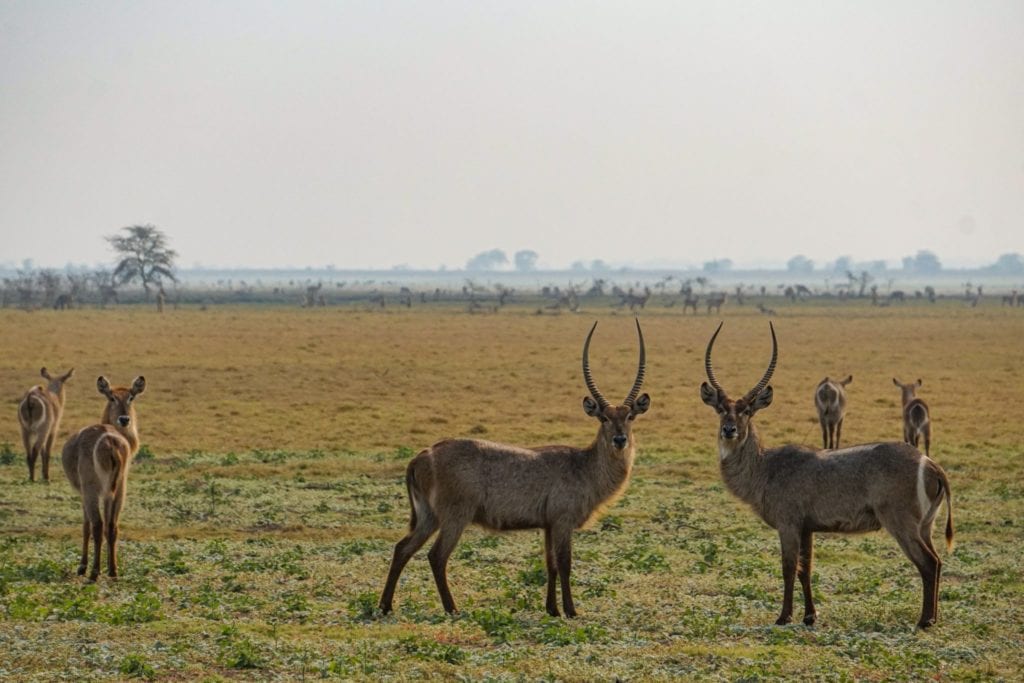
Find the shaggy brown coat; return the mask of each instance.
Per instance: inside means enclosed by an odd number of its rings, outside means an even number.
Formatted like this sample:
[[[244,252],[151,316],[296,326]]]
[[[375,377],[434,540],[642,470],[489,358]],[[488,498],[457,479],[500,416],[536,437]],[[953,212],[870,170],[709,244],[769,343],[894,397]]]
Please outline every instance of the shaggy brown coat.
[[[38,385],[32,388],[26,393],[18,407],[18,416],[23,444],[25,448],[30,481],[34,481],[36,460],[42,455],[41,472],[43,481],[49,482],[49,463],[53,445],[59,429],[65,402],[65,383],[74,375],[74,368],[70,369],[67,373],[53,377],[44,366],[40,371],[41,376],[47,380],[47,386]]]

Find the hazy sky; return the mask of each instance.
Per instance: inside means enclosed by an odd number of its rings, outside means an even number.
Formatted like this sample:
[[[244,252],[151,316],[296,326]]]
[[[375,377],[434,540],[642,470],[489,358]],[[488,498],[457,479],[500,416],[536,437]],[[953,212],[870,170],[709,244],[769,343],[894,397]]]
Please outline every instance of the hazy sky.
[[[781,264],[799,252],[822,264],[839,256],[896,261],[924,247],[950,266],[988,264],[1003,252],[1024,252],[1024,1],[821,2],[489,2],[371,1],[287,2],[80,2],[0,0],[0,262],[97,263],[112,258],[102,237],[133,223],[153,223],[168,233],[183,265],[390,267],[459,267],[479,251],[534,249],[549,268],[599,258],[614,264],[696,264],[728,257],[738,265]]]

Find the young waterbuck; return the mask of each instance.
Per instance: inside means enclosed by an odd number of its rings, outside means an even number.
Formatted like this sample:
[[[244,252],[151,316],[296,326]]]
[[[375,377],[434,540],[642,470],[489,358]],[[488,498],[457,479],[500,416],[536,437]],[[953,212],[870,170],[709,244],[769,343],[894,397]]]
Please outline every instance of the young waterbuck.
[[[839,447],[841,432],[846,410],[846,395],[845,388],[852,380],[852,374],[842,380],[832,380],[827,376],[817,385],[814,398],[822,430],[823,448],[834,449]]]
[[[82,554],[77,574],[84,575],[88,561],[88,547],[91,533],[94,544],[94,555],[89,579],[94,582],[99,574],[100,557],[103,537],[107,540],[108,576],[117,577],[116,548],[119,516],[125,500],[128,469],[132,459],[139,449],[139,440],[134,403],[135,398],[146,390],[146,379],[141,376],[137,377],[130,387],[111,387],[107,379],[101,375],[97,380],[97,390],[108,399],[100,423],[84,428],[66,442],[62,454],[62,462],[65,473],[72,487],[81,494],[83,511]]]
[[[583,347],[582,374],[590,395],[582,400],[585,413],[601,422],[595,439],[589,447],[553,446],[526,448],[476,440],[444,440],[414,456],[407,469],[406,484],[411,507],[410,532],[397,543],[379,606],[384,613],[391,612],[395,587],[406,563],[438,529],[440,534],[429,552],[429,561],[444,609],[451,614],[457,610],[445,576],[448,559],[466,526],[472,522],[490,530],[543,529],[547,577],[546,609],[551,616],[560,616],[556,599],[556,576],[560,581],[564,614],[569,617],[577,615],[570,589],[572,532],[593,520],[625,490],[635,458],[632,420],[649,409],[650,397],[640,392],[645,372],[645,348],[640,325],[637,321],[640,348],[639,365],[634,385],[621,405],[611,405],[600,392],[590,374],[589,347],[596,324],[592,327]]]
[[[772,359],[762,379],[740,399],[730,399],[715,377],[711,361],[712,347],[721,328],[721,323],[709,342],[704,360],[708,380],[700,388],[702,401],[716,410],[720,419],[717,439],[721,474],[731,492],[746,503],[768,524],[777,530],[780,538],[784,584],[783,608],[775,624],[786,624],[792,620],[794,577],[799,576],[804,596],[804,624],[813,624],[817,616],[810,591],[814,532],[857,533],[886,528],[918,569],[923,581],[923,604],[918,626],[925,629],[937,620],[941,562],[931,540],[933,522],[944,498],[947,506],[946,535],[947,548],[952,548],[953,526],[950,485],[941,467],[911,446],[903,443],[873,443],[833,451],[815,450],[793,444],[765,450],[752,420],[756,412],[771,405],[774,391],[768,383],[776,366],[778,346],[772,325]]]
[[[42,455],[42,479],[49,483],[49,464],[52,448],[61,422],[65,399],[65,383],[74,375],[74,368],[70,369],[67,373],[53,377],[44,366],[40,371],[41,376],[47,380],[47,386],[38,385],[27,391],[18,408],[18,417],[23,442],[26,453],[30,480],[34,481],[36,459]]]
[[[922,386],[922,380],[918,379],[915,383],[901,383],[895,377],[891,379],[894,384],[901,389],[902,397],[903,437],[905,442],[917,447],[922,437],[924,441],[924,447],[926,454],[930,455],[930,445],[931,435],[929,410],[926,402],[915,396],[916,389]]]

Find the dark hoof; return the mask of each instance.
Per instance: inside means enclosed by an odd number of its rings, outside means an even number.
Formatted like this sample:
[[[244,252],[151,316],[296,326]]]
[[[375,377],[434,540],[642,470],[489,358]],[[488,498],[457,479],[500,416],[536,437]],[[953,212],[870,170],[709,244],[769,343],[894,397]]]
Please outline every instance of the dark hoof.
[[[77,575],[80,576],[84,576],[84,575],[86,571],[86,566],[84,565],[80,565],[77,569]]]
[[[98,573],[93,574],[91,573],[88,578],[89,583],[93,583],[97,582],[98,578]]]
[[[387,605],[381,604],[380,603],[379,608],[382,614],[387,614],[391,613],[393,609],[391,605]]]
[[[815,624],[816,618],[816,613],[809,613],[804,616],[803,621],[804,625],[811,626]]]
[[[925,630],[931,627],[935,624],[935,618],[932,619],[919,621],[917,625],[919,629]]]
[[[551,607],[547,607],[546,610],[549,615],[553,617],[559,617],[561,616],[559,610],[556,608]]]
[[[577,617],[577,613],[574,609],[568,610],[569,609],[565,610],[565,616],[568,618],[575,618]]]
[[[789,615],[782,615],[776,620],[775,625],[786,625],[792,623],[792,617]]]
[[[118,574],[115,572],[111,573],[108,573],[108,577],[111,579],[116,580],[118,579]]]

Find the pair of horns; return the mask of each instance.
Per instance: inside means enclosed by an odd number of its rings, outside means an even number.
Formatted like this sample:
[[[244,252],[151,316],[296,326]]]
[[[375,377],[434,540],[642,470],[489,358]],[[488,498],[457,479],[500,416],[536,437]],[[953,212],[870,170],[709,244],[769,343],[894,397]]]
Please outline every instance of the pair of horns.
[[[762,379],[744,396],[743,401],[748,403],[755,399],[767,385],[771,378],[776,365],[778,353],[777,341],[773,325],[770,321],[770,329],[772,341],[772,356],[768,367]],[[714,375],[711,359],[712,347],[724,323],[722,321],[712,336],[706,349],[705,362],[705,368],[710,385],[724,395],[726,393],[717,380]]]
[[[602,410],[611,405],[598,389],[591,375],[589,360],[589,347],[593,333],[597,326],[595,321],[586,339],[584,347],[582,364],[585,383],[592,396]],[[637,318],[636,325],[639,338],[640,349],[638,369],[636,379],[632,388],[623,403],[627,407],[632,408],[643,384],[645,373],[645,346],[641,328]]]

